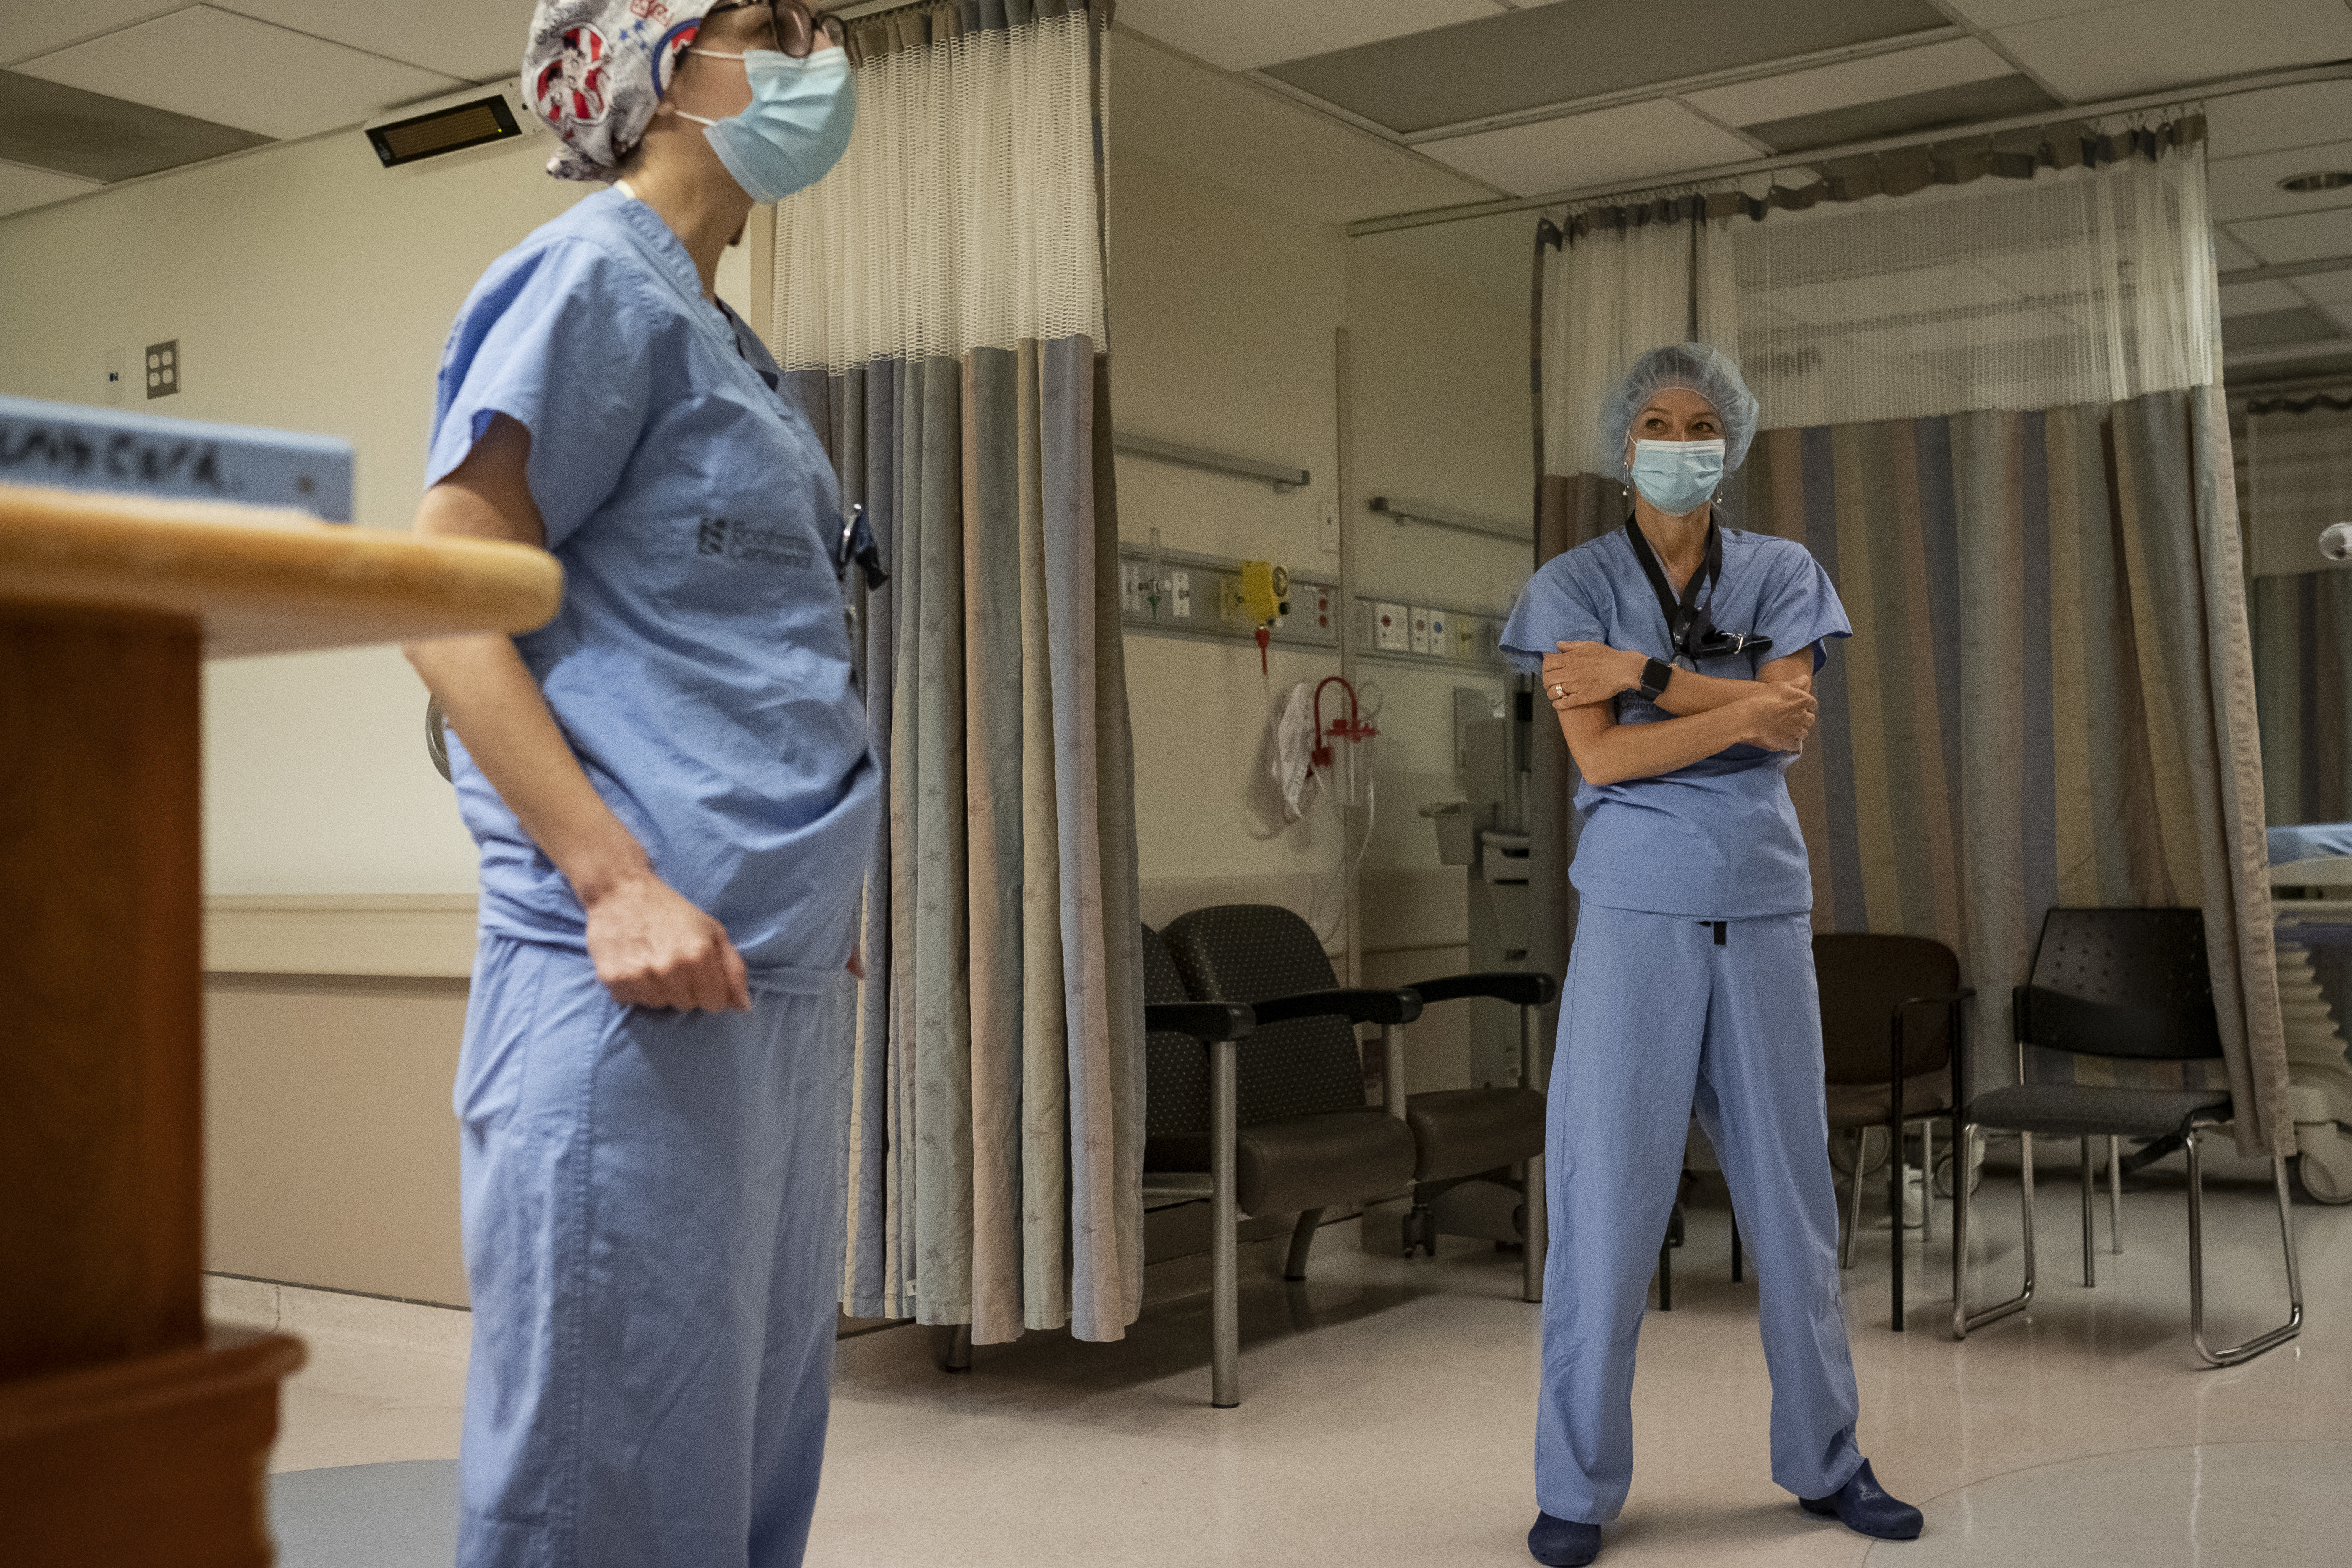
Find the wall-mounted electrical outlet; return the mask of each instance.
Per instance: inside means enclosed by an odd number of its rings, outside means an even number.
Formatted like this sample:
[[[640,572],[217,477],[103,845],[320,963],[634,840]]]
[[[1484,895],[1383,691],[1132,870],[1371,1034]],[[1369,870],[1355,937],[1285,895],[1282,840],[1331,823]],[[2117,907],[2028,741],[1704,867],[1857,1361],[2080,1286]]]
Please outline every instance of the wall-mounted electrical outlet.
[[[1339,553],[1341,548],[1339,510],[1337,501],[1320,502],[1318,526],[1318,540],[1320,550],[1329,553]]]
[[[1190,618],[1192,615],[1192,596],[1191,573],[1179,569],[1171,574],[1173,613],[1177,618]]]
[[[1374,647],[1381,651],[1402,652],[1411,651],[1411,637],[1409,612],[1407,606],[1381,601],[1374,605]]]
[[[181,369],[178,340],[149,344],[144,352],[146,396],[150,400],[177,393],[181,388]]]

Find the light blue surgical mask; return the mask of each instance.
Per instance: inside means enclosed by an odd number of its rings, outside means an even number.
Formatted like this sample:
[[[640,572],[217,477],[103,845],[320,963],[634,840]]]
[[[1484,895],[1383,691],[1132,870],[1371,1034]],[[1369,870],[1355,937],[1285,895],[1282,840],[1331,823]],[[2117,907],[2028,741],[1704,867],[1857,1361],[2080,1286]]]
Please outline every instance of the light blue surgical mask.
[[[855,79],[845,50],[835,47],[799,60],[778,50],[749,50],[739,54],[695,47],[691,53],[742,61],[753,93],[752,103],[737,115],[716,121],[677,110],[683,117],[706,126],[706,135],[723,165],[755,203],[773,203],[818,182],[842,156],[850,140],[856,111]]]
[[[1630,472],[1634,487],[1664,514],[1678,518],[1692,513],[1712,497],[1723,479],[1726,443],[1722,440],[1668,441],[1638,439]]]

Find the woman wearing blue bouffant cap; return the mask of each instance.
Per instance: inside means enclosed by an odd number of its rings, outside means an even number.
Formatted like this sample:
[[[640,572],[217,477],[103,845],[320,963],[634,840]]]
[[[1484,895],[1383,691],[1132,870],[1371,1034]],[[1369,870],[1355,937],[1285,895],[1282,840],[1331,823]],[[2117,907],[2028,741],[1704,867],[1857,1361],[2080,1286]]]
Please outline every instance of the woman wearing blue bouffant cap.
[[[837,996],[877,826],[878,787],[845,624],[845,576],[861,542],[843,520],[834,470],[756,333],[715,299],[716,268],[753,208],[817,181],[844,153],[856,96],[837,28],[790,0],[541,0],[524,55],[523,90],[562,143],[550,173],[606,184],[494,263],[462,307],[443,359],[419,531],[517,540],[551,551],[566,572],[562,609],[536,633],[413,644],[407,652],[447,715],[459,808],[481,851],[480,935],[457,1084],[465,1247],[475,1320],[460,1465],[460,1568],[563,1568],[584,1563],[790,1568],[803,1560],[823,1455],[839,1284]]]
[[[1539,1515],[1528,1544],[1547,1565],[1591,1563],[1630,1489],[1634,1348],[1694,1111],[1717,1151],[1759,1273],[1760,1324],[1772,1384],[1770,1470],[1806,1509],[1885,1540],[1916,1537],[1922,1516],[1880,1489],[1854,1439],[1858,1408],[1837,1272],[1838,1215],[1827,1153],[1822,1036],[1811,942],[1811,878],[1785,775],[1815,721],[1812,683],[1831,640],[1852,631],[1828,575],[1799,542],[1724,528],[1714,514],[1721,480],[1743,460],[1758,429],[1758,405],[1728,355],[1702,343],[1653,349],[1633,364],[1602,410],[1603,449],[1624,465],[1633,511],[1623,527],[1548,562],[1522,594],[1501,638],[1509,657],[1542,682],[1580,777],[1575,803],[1582,819],[1571,875],[1580,908],[1562,996],[1545,1151],[1551,1226],[1535,1466]]]

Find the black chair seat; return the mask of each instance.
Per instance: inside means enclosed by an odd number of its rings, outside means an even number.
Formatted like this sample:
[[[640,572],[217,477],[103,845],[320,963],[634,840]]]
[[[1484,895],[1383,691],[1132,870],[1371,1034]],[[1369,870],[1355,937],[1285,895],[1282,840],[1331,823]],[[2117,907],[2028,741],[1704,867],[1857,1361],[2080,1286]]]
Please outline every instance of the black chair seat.
[[[1416,1146],[1408,1126],[1383,1112],[1370,1110],[1322,1113],[1239,1128],[1234,1156],[1238,1208],[1246,1215],[1277,1214],[1359,1202],[1368,1196],[1405,1188],[1412,1179]],[[1211,1169],[1208,1137],[1177,1135],[1147,1139],[1144,1162],[1146,1171],[1204,1173]]]
[[[1408,1098],[1406,1121],[1421,1153],[1412,1178],[1423,1182],[1443,1181],[1479,1174],[1542,1153],[1545,1136],[1545,1100],[1531,1089],[1468,1089],[1421,1093]]]
[[[1884,1126],[1892,1113],[1893,1102],[1885,1083],[1830,1083],[1826,1085],[1828,1124],[1832,1129],[1848,1129],[1860,1126]],[[1903,1108],[1906,1121],[1947,1112],[1953,1107],[1949,1069],[1941,1068],[1934,1071],[1912,1076],[1905,1080]]]
[[[2064,1085],[2024,1085],[1996,1089],[1976,1096],[1970,1105],[1969,1119],[1979,1127],[1997,1131],[2077,1137],[2100,1136],[2160,1137],[2180,1131],[2193,1113],[2230,1106],[2231,1095],[2225,1090],[2180,1091]]]

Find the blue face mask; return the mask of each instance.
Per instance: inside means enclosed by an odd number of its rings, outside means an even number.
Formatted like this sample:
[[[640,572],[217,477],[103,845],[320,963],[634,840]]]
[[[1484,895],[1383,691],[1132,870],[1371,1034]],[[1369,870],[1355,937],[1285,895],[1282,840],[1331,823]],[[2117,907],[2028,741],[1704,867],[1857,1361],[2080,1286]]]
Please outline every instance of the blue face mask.
[[[698,48],[690,52],[742,61],[753,93],[752,104],[737,115],[715,121],[678,110],[680,114],[707,127],[706,134],[721,163],[756,203],[773,203],[818,182],[841,157],[850,140],[856,111],[855,80],[845,50],[835,47],[798,60],[777,50],[751,50],[737,54]]]
[[[1636,440],[1631,475],[1633,486],[1663,513],[1675,518],[1691,514],[1712,497],[1723,479],[1726,443],[1720,439],[1686,441]]]

